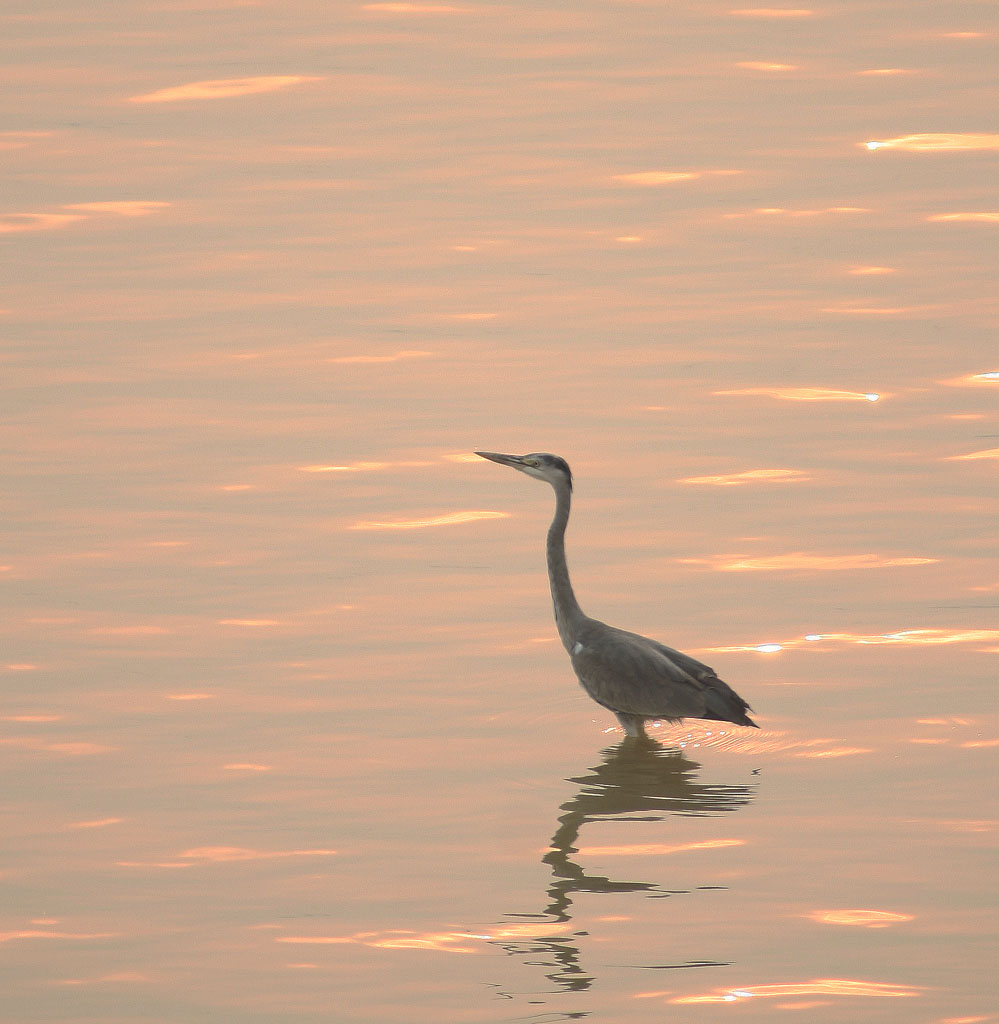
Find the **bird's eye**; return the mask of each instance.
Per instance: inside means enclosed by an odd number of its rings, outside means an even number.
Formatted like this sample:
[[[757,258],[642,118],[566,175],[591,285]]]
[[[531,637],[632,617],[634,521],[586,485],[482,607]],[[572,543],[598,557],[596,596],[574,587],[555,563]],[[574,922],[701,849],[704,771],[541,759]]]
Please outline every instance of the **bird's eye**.
[[[540,464],[539,460],[535,459],[529,459],[524,461],[526,465],[533,468],[537,468]]]

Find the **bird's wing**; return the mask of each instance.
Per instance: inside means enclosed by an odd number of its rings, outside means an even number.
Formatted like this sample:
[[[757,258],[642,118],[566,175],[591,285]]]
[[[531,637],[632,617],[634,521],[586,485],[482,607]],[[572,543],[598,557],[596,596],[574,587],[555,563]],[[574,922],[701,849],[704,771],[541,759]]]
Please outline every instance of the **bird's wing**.
[[[680,668],[697,679],[704,681],[718,678],[714,669],[692,657],[658,642],[644,637],[638,637],[664,654],[668,659],[672,661]]]
[[[703,717],[707,706],[707,695],[704,678],[715,678],[712,671],[695,660],[640,636],[591,620],[580,632],[578,641],[570,652],[573,667],[587,692],[599,703],[616,712],[664,718]]]

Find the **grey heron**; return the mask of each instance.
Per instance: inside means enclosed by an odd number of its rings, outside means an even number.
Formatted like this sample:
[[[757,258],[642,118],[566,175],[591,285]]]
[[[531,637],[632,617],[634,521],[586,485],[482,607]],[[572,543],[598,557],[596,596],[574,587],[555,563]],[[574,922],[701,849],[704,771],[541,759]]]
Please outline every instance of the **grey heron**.
[[[746,714],[752,708],[708,666],[687,655],[641,635],[621,630],[585,615],[578,604],[569,578],[564,539],[571,506],[572,474],[564,458],[547,453],[533,453],[521,456],[479,451],[477,456],[515,469],[553,486],[557,508],[547,534],[547,564],[557,630],[581,685],[594,701],[613,712],[629,737],[645,736],[645,721],[665,720],[675,724],[688,717],[758,727]]]

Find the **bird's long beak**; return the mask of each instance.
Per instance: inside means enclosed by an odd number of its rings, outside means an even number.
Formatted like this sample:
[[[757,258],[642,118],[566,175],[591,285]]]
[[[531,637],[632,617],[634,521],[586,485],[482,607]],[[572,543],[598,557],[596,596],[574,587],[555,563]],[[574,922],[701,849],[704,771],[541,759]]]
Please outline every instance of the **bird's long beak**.
[[[516,468],[523,468],[523,457],[514,455],[480,451],[476,451],[474,454],[486,459],[502,465],[510,466]]]

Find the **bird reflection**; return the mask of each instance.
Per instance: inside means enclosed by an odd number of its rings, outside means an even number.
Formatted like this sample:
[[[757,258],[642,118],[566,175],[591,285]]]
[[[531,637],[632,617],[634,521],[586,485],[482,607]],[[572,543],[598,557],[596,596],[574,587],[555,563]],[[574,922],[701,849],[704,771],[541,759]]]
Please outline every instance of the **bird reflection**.
[[[525,923],[500,928],[495,943],[513,956],[544,956],[524,962],[556,969],[545,975],[563,989],[579,991],[589,988],[594,979],[582,966],[576,938],[587,933],[571,931],[574,893],[643,893],[648,898],[665,898],[683,890],[668,890],[653,882],[610,878],[589,873],[573,858],[579,851],[576,845],[583,825],[592,821],[658,821],[670,815],[711,816],[736,810],[750,802],[755,788],[735,785],[711,785],[698,782],[699,764],[647,737],[629,738],[603,752],[603,762],[569,781],[578,784],[577,794],[561,806],[558,824],[543,862],[551,866],[553,879],[547,890],[548,904],[542,914],[510,915]],[[710,966],[705,962],[669,965],[679,967]]]

